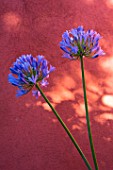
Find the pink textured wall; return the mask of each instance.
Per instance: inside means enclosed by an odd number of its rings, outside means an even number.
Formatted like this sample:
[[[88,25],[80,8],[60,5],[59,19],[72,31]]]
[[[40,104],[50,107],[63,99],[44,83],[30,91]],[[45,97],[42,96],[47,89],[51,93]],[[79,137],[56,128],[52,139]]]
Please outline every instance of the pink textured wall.
[[[15,95],[17,89],[9,84],[7,78],[9,72],[9,68],[18,56],[22,54],[32,54],[35,56],[42,53],[57,70],[50,75],[49,85],[44,91],[67,125],[80,145],[91,164],[93,166],[88,140],[83,102],[83,97],[81,80],[80,65],[79,61],[76,62],[61,58],[62,52],[59,47],[62,33],[67,29],[83,25],[85,29],[93,29],[100,33],[103,37],[101,41],[102,47],[107,55],[93,60],[85,59],[85,68],[87,87],[87,92],[88,98],[92,132],[93,132],[94,143],[100,170],[113,170],[113,55],[113,1],[109,0],[9,0],[0,0],[0,83],[0,170],[86,170],[87,168],[65,132],[49,108],[48,108],[41,96],[38,101],[30,94],[17,99]]]

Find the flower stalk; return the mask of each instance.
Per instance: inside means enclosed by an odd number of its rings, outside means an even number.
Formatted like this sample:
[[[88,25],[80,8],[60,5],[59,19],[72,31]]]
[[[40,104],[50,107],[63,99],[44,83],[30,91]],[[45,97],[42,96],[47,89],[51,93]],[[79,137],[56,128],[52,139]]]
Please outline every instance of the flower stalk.
[[[91,129],[90,124],[90,120],[88,110],[88,105],[86,91],[85,77],[84,72],[84,68],[83,57],[81,54],[80,58],[81,64],[82,78],[83,90],[84,94],[84,98],[85,108],[86,114],[87,126],[89,139],[90,145],[91,150],[94,164],[95,168],[95,170],[98,170],[98,166],[96,158],[95,149],[94,151],[94,146],[93,142]]]
[[[39,86],[38,83],[35,85],[38,90],[44,99],[50,107],[53,112],[61,124],[62,126],[65,130],[72,142],[81,156],[86,165],[88,169],[88,170],[92,170],[92,169],[88,161],[82,151],[80,147],[79,146],[71,133],[64,122],[63,121],[55,109],[45,95]]]

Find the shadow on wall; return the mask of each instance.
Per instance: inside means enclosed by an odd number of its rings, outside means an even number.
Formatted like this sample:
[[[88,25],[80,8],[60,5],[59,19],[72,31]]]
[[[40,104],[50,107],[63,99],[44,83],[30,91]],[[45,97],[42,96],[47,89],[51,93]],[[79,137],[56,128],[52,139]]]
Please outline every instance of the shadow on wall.
[[[19,30],[21,23],[21,17],[17,14],[13,12],[7,12],[9,13],[5,13],[2,17],[2,20],[4,24],[3,25],[4,30],[10,32],[15,32],[19,31]]]
[[[105,57],[100,57],[96,59],[90,59],[84,58],[85,66],[86,83],[87,89],[87,94],[89,106],[89,113],[91,121],[92,131],[97,133],[93,133],[94,137],[95,148],[100,148],[96,150],[97,156],[100,160],[99,164],[103,167],[107,167],[107,162],[102,157],[107,155],[107,159],[109,162],[109,155],[110,157],[109,149],[112,149],[113,136],[112,135],[112,129],[113,119],[113,89],[112,87],[113,83],[113,79],[112,56],[103,56]],[[67,61],[63,66],[62,71],[58,68],[50,77],[50,86],[52,83],[52,88],[48,86],[47,91],[44,89],[45,93],[52,103],[62,118],[74,135],[75,137],[79,136],[79,144],[83,143],[82,142],[82,136],[87,135],[86,126],[85,111],[83,97],[82,85],[81,81],[80,62],[78,61]],[[46,111],[52,113],[51,110],[46,103],[42,100],[38,99],[38,101],[24,104],[28,107],[33,106],[34,108],[41,107]],[[53,115],[49,114],[47,119],[50,119],[52,123],[58,124],[57,119]],[[101,150],[103,150],[103,146],[106,146],[109,145],[109,147],[104,148],[104,153],[101,153]],[[86,141],[83,142],[86,147],[88,145]]]
[[[63,114],[67,117],[65,121],[69,123],[70,125],[72,130],[76,130],[83,131],[84,127],[85,125],[86,127],[85,112],[82,88],[81,80],[80,65],[79,61],[66,61],[68,62],[63,65],[62,71],[62,73],[60,69],[56,70],[54,74],[56,74],[55,78],[51,78],[50,83],[50,87],[52,82],[54,82],[54,84],[50,90],[46,92],[45,92],[48,97],[52,103],[54,107],[58,109],[60,114],[63,116]],[[112,87],[113,81],[112,75],[113,75],[112,61],[113,63],[112,56],[108,58],[106,57],[101,57],[97,59],[84,59],[85,61],[85,72],[86,78],[87,94],[89,106],[89,111],[92,121],[93,121],[97,124],[103,125],[112,121],[113,121],[113,114],[112,116],[113,108],[113,91]],[[32,105],[38,107],[36,106],[40,106],[42,107],[46,110],[51,112],[51,110],[47,104],[39,99],[38,100],[38,101],[34,103],[25,103],[26,107],[28,107]],[[51,120],[54,122],[54,123],[58,121],[55,118]],[[112,135],[111,137],[108,137],[108,139],[112,139]],[[68,70],[66,69],[67,67],[68,65]]]

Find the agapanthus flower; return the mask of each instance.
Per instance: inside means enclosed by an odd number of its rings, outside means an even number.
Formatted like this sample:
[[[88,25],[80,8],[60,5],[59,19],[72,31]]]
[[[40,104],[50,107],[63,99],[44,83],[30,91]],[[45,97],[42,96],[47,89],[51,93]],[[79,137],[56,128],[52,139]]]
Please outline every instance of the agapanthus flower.
[[[95,58],[101,55],[103,55],[105,54],[99,45],[99,40],[102,38],[98,32],[92,30],[84,31],[83,26],[79,26],[78,28],[72,29],[69,31],[64,32],[64,34],[62,36],[62,41],[60,43],[60,48],[65,52],[63,56],[63,57],[68,58],[72,60],[78,59],[81,56],[83,56],[91,58]]]
[[[17,91],[17,96],[21,96],[28,93],[31,89],[34,97],[35,95],[38,99],[38,97],[40,94],[41,93],[37,90],[33,90],[32,89],[37,83],[42,86],[44,86],[48,85],[47,78],[49,77],[49,73],[50,73],[55,70],[55,67],[51,66],[52,65],[48,66],[48,62],[43,56],[39,55],[35,58],[31,55],[23,55],[17,59],[16,62],[13,63],[13,67],[10,68],[11,73],[9,74],[8,79],[11,84],[18,87],[19,89]]]

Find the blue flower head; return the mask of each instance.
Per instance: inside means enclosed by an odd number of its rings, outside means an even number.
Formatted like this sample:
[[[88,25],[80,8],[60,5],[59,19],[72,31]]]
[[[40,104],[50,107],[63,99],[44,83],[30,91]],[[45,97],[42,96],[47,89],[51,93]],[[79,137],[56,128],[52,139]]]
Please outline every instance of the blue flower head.
[[[63,56],[63,57],[68,58],[72,60],[78,59],[81,56],[83,56],[91,58],[95,58],[101,55],[103,55],[105,54],[99,45],[98,41],[102,38],[98,32],[91,30],[87,30],[89,31],[85,32],[82,26],[79,26],[76,30],[76,28],[69,31],[64,32],[64,34],[62,36],[62,41],[60,43],[60,48],[65,52]]]
[[[47,79],[49,77],[49,73],[55,70],[55,67],[51,66],[51,64],[48,68],[48,63],[46,59],[44,59],[44,57],[40,55],[37,56],[37,58],[35,58],[31,55],[23,55],[17,59],[16,62],[13,63],[13,67],[10,68],[11,73],[9,74],[8,79],[11,84],[18,87],[20,89],[17,92],[17,96],[21,96],[28,93],[34,86],[38,83],[43,86],[46,86],[48,84]],[[40,95],[39,91],[35,90],[32,90],[33,96],[36,96],[36,98]]]

